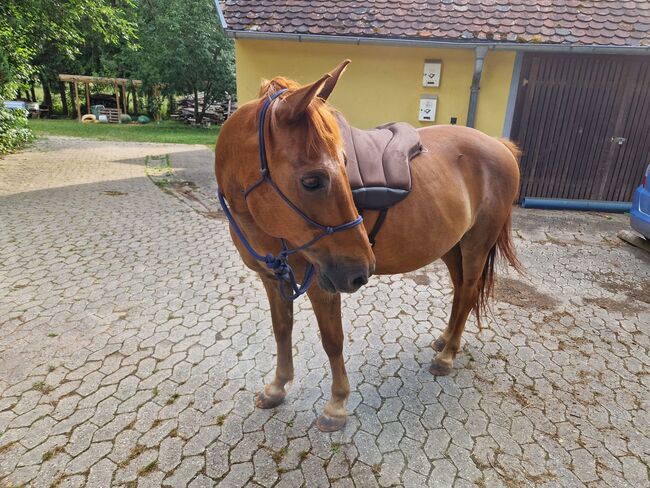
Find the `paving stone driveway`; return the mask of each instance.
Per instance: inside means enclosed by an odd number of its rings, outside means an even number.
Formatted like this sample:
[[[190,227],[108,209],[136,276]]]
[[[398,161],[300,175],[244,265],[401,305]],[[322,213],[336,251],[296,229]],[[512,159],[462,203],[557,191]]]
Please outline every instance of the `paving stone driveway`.
[[[284,405],[272,411],[255,410],[252,397],[272,375],[275,349],[267,304],[261,284],[241,263],[228,236],[226,222],[183,198],[157,188],[145,175],[144,156],[168,154],[184,179],[197,179],[195,190],[211,192],[211,152],[199,147],[102,142],[52,138],[28,151],[0,160],[0,486],[341,486],[508,486],[649,486],[650,434],[650,258],[616,239],[616,231],[628,225],[624,216],[517,211],[514,225],[520,257],[528,269],[528,276],[502,275],[492,316],[481,331],[471,322],[453,375],[436,379],[425,369],[433,354],[429,345],[442,329],[450,308],[449,279],[439,263],[409,275],[378,278],[344,301],[347,365],[352,389],[349,421],[343,433],[323,434],[312,424],[329,396],[329,369],[306,298],[298,301],[294,334],[296,378]]]

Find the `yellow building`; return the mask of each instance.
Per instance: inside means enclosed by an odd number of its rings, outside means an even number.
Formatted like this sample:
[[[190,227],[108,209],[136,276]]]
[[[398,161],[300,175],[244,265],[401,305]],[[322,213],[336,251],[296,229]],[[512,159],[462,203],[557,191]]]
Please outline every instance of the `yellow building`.
[[[472,50],[385,46],[369,44],[313,43],[304,42],[248,39],[236,39],[237,86],[240,102],[256,98],[261,79],[280,74],[305,83],[317,79],[344,59],[349,58],[352,62],[330,99],[331,103],[342,111],[353,125],[367,129],[392,120],[406,121],[416,126],[432,124],[418,120],[419,102],[422,95],[436,95],[438,100],[435,123],[449,123],[454,116],[459,124],[465,125],[474,68],[474,54]],[[505,111],[515,57],[515,52],[493,51],[487,53],[482,79],[481,98],[478,106],[476,127],[492,135],[501,135],[505,118]],[[423,61],[430,58],[441,62],[441,82],[439,87],[423,87]]]
[[[261,80],[281,75],[306,83],[316,79],[346,58],[353,60],[330,100],[355,127],[368,128],[390,121],[407,121],[416,127],[453,123],[475,127],[490,135],[512,137],[523,147],[525,155],[522,161],[522,196],[628,200],[650,155],[642,149],[646,139],[634,124],[641,124],[650,134],[650,117],[625,119],[624,115],[644,106],[650,114],[650,96],[645,96],[650,85],[650,20],[630,8],[624,17],[615,8],[619,2],[589,2],[571,7],[565,1],[547,0],[543,9],[537,3],[518,0],[502,2],[424,0],[420,1],[279,1],[269,2],[228,0],[217,4],[222,27],[235,39],[238,100],[241,104],[256,97]],[[645,12],[644,1],[638,0],[638,12]],[[623,75],[631,81],[623,84]]]

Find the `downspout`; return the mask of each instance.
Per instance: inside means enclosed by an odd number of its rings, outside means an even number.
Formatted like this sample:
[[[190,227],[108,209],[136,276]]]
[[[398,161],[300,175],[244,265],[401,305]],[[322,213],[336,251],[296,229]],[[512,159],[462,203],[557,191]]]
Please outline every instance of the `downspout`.
[[[475,50],[475,56],[474,71],[471,88],[470,89],[470,96],[467,119],[467,127],[474,127],[476,117],[480,85],[484,62],[488,49],[487,47],[477,47]]]

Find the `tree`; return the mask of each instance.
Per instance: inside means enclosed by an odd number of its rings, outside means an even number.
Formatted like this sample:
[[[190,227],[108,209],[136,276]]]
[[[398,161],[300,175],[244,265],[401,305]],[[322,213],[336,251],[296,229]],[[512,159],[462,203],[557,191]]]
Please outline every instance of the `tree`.
[[[94,62],[95,69],[100,66],[99,58],[103,49],[123,44],[132,45],[135,34],[135,3],[131,0],[1,0],[0,5],[0,45],[4,46],[0,54],[0,91],[10,91],[11,87],[25,85],[37,75],[43,84],[47,99],[52,83],[58,83],[56,76],[64,68],[87,65],[89,60]]]
[[[146,0],[141,3],[139,19],[139,38],[141,47],[139,68],[141,77],[149,84],[162,83],[167,94],[172,93],[190,93],[194,95],[195,104],[194,109],[196,122],[200,123],[204,117],[207,106],[224,97],[226,93],[234,93],[235,88],[234,69],[234,55],[232,41],[225,37],[218,23],[216,8],[213,0]],[[203,94],[204,105],[199,106],[199,93]]]
[[[52,106],[52,92],[60,93],[65,114],[66,108],[66,87],[58,81],[58,75],[63,72],[112,77],[138,78],[144,80],[149,94],[148,105],[154,109],[161,104],[161,96],[192,93],[195,98],[195,120],[200,123],[209,104],[235,90],[233,44],[222,34],[213,0],[0,0],[0,81],[0,94],[15,94],[16,88],[26,89],[36,77],[44,88],[44,104]],[[199,92],[205,97],[203,106],[198,105]]]

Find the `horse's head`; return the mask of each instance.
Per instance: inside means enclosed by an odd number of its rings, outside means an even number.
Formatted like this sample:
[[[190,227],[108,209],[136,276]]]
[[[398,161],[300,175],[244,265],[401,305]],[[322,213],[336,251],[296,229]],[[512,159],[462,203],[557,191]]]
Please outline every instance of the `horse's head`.
[[[228,179],[238,179],[235,187],[229,182],[225,189],[227,198],[231,200],[233,192],[241,193],[260,178],[259,145],[257,141],[257,124],[262,105],[267,98],[282,89],[288,90],[274,101],[267,112],[264,133],[269,170],[272,180],[286,197],[311,220],[325,226],[335,227],[354,220],[358,216],[346,174],[341,137],[333,108],[325,102],[349,61],[344,61],[337,68],[314,83],[304,86],[280,77],[264,83],[260,90],[260,99],[239,109],[224,126],[219,139],[219,147],[224,142],[230,149],[217,147],[217,158],[220,166],[222,158],[237,159],[231,166],[240,166],[237,170],[230,169]],[[375,259],[363,225],[329,235],[301,252],[317,268],[319,284],[328,291],[353,292],[366,283],[374,270]],[[248,194],[245,199],[246,209],[258,227],[271,236],[285,239],[292,246],[300,246],[323,233],[299,215],[270,184],[261,184]],[[219,177],[220,186],[224,184],[226,177]],[[236,117],[243,118],[238,123]]]

